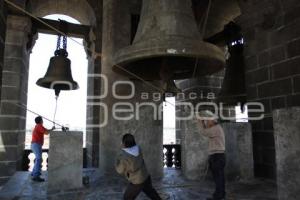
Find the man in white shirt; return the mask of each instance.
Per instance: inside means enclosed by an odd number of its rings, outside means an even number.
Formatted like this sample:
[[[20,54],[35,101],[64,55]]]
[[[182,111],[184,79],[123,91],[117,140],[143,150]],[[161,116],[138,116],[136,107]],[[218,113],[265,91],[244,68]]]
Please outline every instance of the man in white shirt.
[[[210,111],[206,110],[207,111],[201,111],[198,116],[198,126],[200,130],[200,133],[209,138],[209,150],[208,148],[209,155],[209,166],[213,176],[214,181],[216,186],[215,191],[212,198],[208,198],[207,200],[221,200],[225,199],[225,177],[224,173],[225,163],[225,139],[224,132],[222,128],[217,121],[218,117]]]

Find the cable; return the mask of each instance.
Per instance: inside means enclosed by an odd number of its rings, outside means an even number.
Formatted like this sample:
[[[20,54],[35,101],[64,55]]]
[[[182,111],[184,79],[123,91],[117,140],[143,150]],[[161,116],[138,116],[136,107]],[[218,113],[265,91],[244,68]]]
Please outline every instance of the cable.
[[[34,114],[40,116],[44,119],[48,121],[54,123],[52,124],[57,125],[66,130],[66,128],[62,125],[55,122],[49,119],[48,118],[41,115],[29,109],[25,106],[21,104],[12,102],[10,102],[28,111],[29,112],[33,113]]]

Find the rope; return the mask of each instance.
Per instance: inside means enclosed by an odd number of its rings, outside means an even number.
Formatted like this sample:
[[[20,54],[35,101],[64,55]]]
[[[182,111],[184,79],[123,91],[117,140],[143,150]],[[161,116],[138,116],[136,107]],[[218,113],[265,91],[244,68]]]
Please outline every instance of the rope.
[[[55,102],[55,107],[53,119],[53,126],[55,126],[55,120],[57,111],[58,97],[57,95],[55,98],[56,104]]]
[[[198,58],[196,58],[196,60],[193,73],[192,77],[195,77],[198,63]]]
[[[208,5],[208,6],[205,18],[203,19],[205,19],[204,22],[202,31],[201,35],[202,33],[202,36],[203,38],[206,30],[207,22],[210,10],[211,6],[211,0],[209,0]]]
[[[65,129],[65,127],[64,126],[53,121],[49,119],[48,118],[41,115],[36,112],[33,111],[29,109],[25,106],[21,104],[12,102],[10,102],[28,111],[29,112],[42,117],[44,119],[48,121],[53,123],[55,125],[61,126],[60,127]]]
[[[202,33],[201,31],[202,40],[204,37],[204,35],[206,31],[207,22],[211,6],[211,0],[209,0],[207,9],[203,24]],[[197,68],[198,66],[198,59],[197,57],[195,64],[192,77],[195,77]],[[202,23],[202,20],[201,21]]]

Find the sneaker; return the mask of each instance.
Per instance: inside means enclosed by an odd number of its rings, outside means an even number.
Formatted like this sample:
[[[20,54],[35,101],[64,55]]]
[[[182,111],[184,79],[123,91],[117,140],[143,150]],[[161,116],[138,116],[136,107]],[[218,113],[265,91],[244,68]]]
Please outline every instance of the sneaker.
[[[38,182],[44,182],[46,180],[42,178],[41,179],[38,175],[38,177],[33,177],[32,180]]]

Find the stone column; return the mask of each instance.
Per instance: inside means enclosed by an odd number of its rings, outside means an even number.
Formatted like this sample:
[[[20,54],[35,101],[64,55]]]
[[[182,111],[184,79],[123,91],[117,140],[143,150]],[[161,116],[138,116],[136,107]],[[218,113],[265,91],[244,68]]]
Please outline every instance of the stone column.
[[[232,122],[230,123],[223,123],[221,124],[223,128],[225,136],[226,144],[226,178],[233,181],[236,180],[248,181],[253,179],[254,177],[253,151],[252,148],[252,129],[250,123],[236,123]]]
[[[182,119],[182,117],[185,117],[194,112],[196,108],[198,103],[212,102],[220,91],[223,78],[223,71],[211,75],[192,79],[188,79],[176,81],[177,86],[182,90],[182,94],[177,94],[176,103],[176,136],[181,138],[181,142],[182,152],[181,156],[183,173],[189,179],[194,180],[204,178],[207,172],[208,162],[208,139],[199,133],[196,120],[192,119]],[[211,109],[212,107],[207,107],[203,104],[197,109]],[[193,106],[191,107],[183,105],[187,103]]]
[[[142,146],[145,161],[150,173],[154,177],[161,177],[163,173],[162,125],[161,120],[157,120],[153,119],[154,112],[152,108],[146,106],[141,108],[139,114],[132,113],[135,118],[128,120],[118,120],[113,117],[113,108],[116,103],[130,103],[133,107],[135,113],[136,109],[136,103],[141,102],[140,96],[142,92],[153,92],[149,86],[145,85],[138,81],[133,83],[133,87],[126,84],[119,84],[116,88],[116,94],[123,96],[129,96],[134,88],[134,97],[124,99],[116,98],[112,93],[113,84],[117,81],[128,81],[128,78],[117,74],[112,71],[113,61],[113,56],[116,51],[126,46],[130,45],[131,33],[131,23],[130,25],[131,18],[127,2],[114,0],[103,0],[103,26],[104,28],[102,44],[102,74],[106,76],[108,81],[107,84],[101,84],[101,91],[103,92],[107,91],[109,93],[101,101],[103,106],[99,107],[101,116],[99,124],[104,122],[106,118],[108,123],[100,128],[100,151],[99,155],[100,161],[99,165],[101,171],[108,174],[115,173],[114,163],[116,157],[120,151],[122,135],[128,132],[135,134],[137,142]],[[128,105],[123,108],[128,109]],[[139,116],[139,120],[134,119]]]
[[[78,189],[82,187],[82,181],[83,159],[83,152],[82,148],[83,138],[83,133],[81,132],[70,131],[66,132],[60,132],[56,131],[50,133],[49,159],[48,176],[48,193]]]
[[[203,179],[206,177],[208,170],[208,138],[200,134],[199,130],[197,126],[197,120],[186,120],[181,122],[185,131],[182,135],[182,143],[181,141],[182,149],[182,167],[183,173],[185,177],[191,180],[196,180]]]
[[[299,169],[300,163],[300,107],[290,107],[292,108],[273,110],[273,119],[275,142],[276,154],[277,174],[277,178],[278,196],[279,200],[298,200],[300,197],[300,192],[299,188],[300,182],[300,173]]]
[[[26,107],[27,99],[29,56],[30,50],[28,44],[28,38],[31,28],[31,23],[30,19],[26,17],[9,15],[7,19],[7,26],[5,46],[5,55],[2,75],[1,96],[0,127],[1,136],[0,139],[0,158],[1,176],[5,179],[9,178],[16,170],[20,169],[24,149],[26,118],[26,110],[16,105],[16,104],[20,104]]]
[[[87,160],[87,167],[99,167],[99,145],[100,139],[99,141],[100,127],[93,127],[93,125],[98,124],[100,120],[100,114],[98,109],[93,105],[100,101],[100,100],[97,96],[101,95],[101,80],[100,76],[101,72],[101,60],[102,36],[102,23],[97,25],[96,30],[91,30],[89,36],[89,41],[85,41],[85,45],[86,52],[88,56],[88,70],[87,93],[87,107],[86,126],[87,124],[86,133],[86,138]]]
[[[98,66],[90,56],[88,59],[88,69],[87,102],[86,123],[86,138],[87,160],[87,165],[90,167],[97,167],[99,163],[99,128],[95,127],[90,127],[91,125],[96,124],[98,123],[99,119],[99,112],[95,112],[97,111],[93,105],[93,97],[96,96],[95,92],[96,92],[95,88],[98,82],[99,82],[97,78],[94,77],[95,73],[95,66]],[[100,88],[98,87],[98,91],[100,91]]]
[[[251,125],[248,123],[222,123],[221,125],[224,131],[226,140],[226,165],[225,174],[227,180],[238,180],[247,181],[252,180],[254,176],[253,163],[252,140],[252,136]],[[183,135],[182,144],[182,162],[183,172],[186,177],[191,180],[196,180],[203,179],[210,173],[208,170],[208,138],[204,136],[200,133],[195,120],[189,120],[184,123],[186,127],[184,127],[185,131]]]

